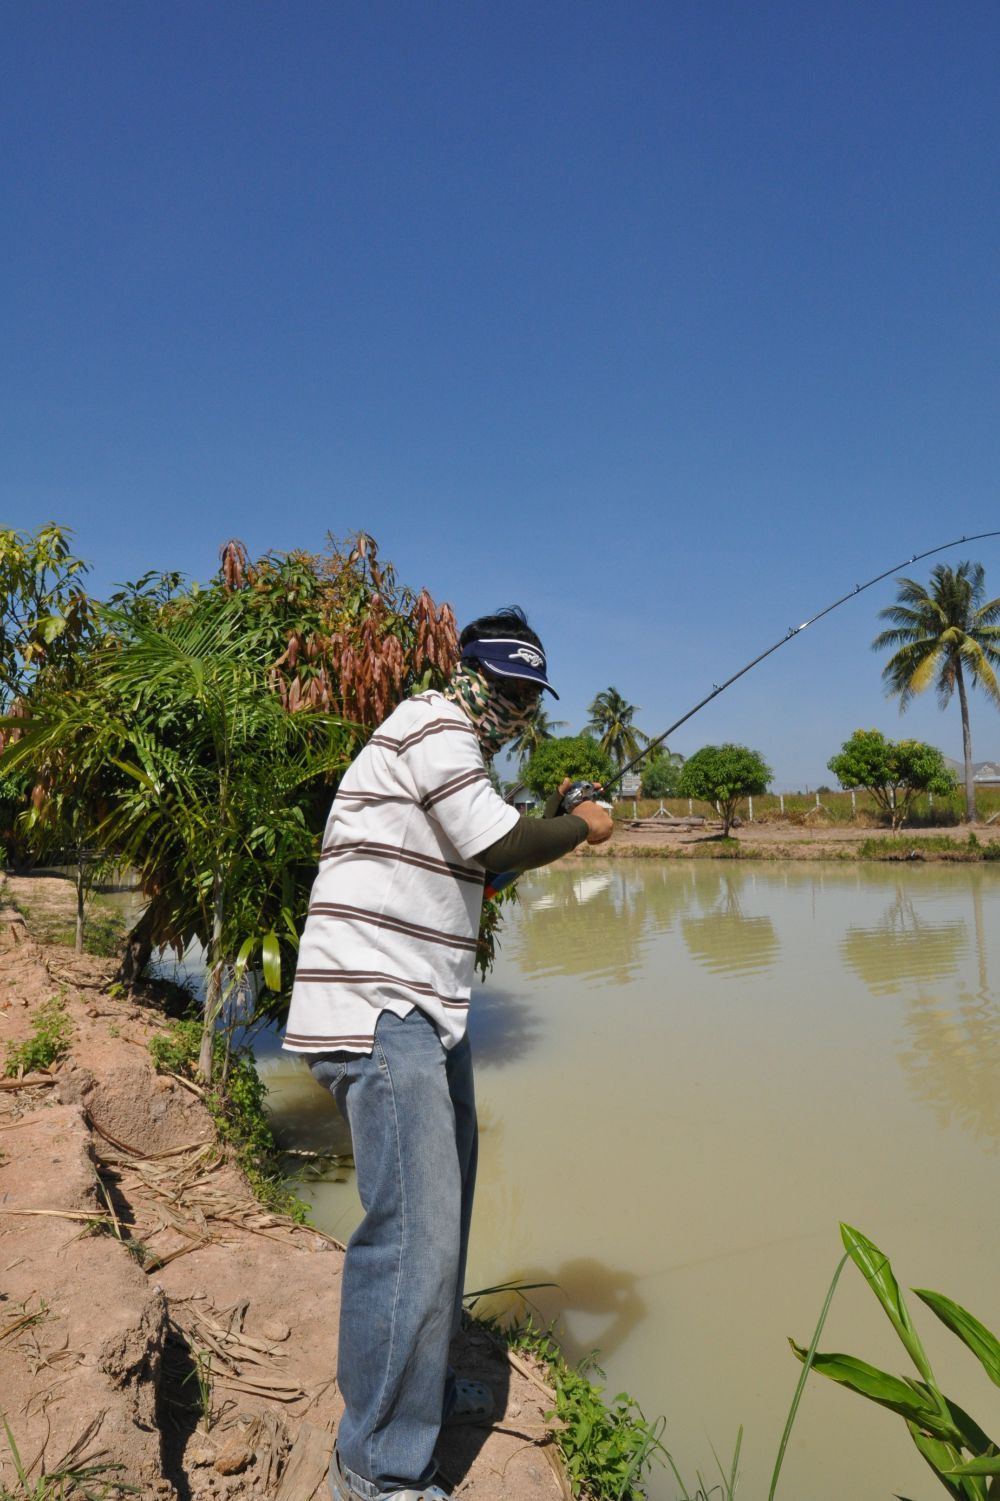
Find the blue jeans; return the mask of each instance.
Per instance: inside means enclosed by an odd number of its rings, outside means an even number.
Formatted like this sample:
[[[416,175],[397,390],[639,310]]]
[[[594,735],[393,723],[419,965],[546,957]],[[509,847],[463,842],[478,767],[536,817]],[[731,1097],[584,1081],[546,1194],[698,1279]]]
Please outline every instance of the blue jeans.
[[[427,1485],[434,1474],[433,1454],[446,1408],[449,1342],[459,1326],[477,1157],[477,1131],[471,1052],[467,1038],[446,1052],[432,1023],[417,1007],[402,1019],[388,1011],[380,1015],[372,1055],[325,1054],[308,1059],[315,1078],[331,1091],[351,1130],[360,1198],[366,1214],[348,1244],[343,1273],[337,1380],[347,1408],[338,1429],[337,1452],[349,1482],[366,1481],[365,1494]]]

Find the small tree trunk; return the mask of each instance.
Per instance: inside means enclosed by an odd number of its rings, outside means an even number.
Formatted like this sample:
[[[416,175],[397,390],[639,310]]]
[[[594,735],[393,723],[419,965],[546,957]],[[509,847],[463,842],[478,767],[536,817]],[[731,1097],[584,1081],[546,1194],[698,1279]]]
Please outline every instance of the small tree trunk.
[[[224,913],[224,889],[222,871],[216,869],[213,885],[213,926],[209,954],[209,977],[205,1005],[199,1061],[199,1070],[206,1085],[210,1085],[212,1081],[214,1032],[221,1005],[223,962],[221,951]]]
[[[956,676],[962,721],[967,821],[974,824],[977,820],[977,815],[972,766],[972,750],[967,695],[960,659],[956,664]]]
[[[83,951],[85,906],[85,866],[83,850],[78,850],[76,876],[76,903],[75,952],[80,955]]]
[[[117,978],[123,984],[132,985],[140,979],[151,956],[153,948],[152,933],[152,906],[147,906],[142,913],[128,934]]]

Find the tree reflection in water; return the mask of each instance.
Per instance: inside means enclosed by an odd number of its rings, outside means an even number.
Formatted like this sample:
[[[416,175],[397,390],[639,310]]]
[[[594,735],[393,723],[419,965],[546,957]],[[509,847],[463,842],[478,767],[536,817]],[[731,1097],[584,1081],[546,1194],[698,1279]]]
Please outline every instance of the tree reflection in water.
[[[573,869],[550,869],[535,873],[523,894],[512,949],[522,971],[529,976],[557,974],[580,976],[589,984],[628,983],[640,977],[642,944],[657,932],[667,930],[692,900],[694,883],[690,878],[679,880],[676,869],[630,871],[624,863],[596,868],[590,862],[579,861]]]
[[[980,1140],[1000,1141],[1000,1091],[996,1088],[1000,1070],[1000,998],[989,987],[983,904],[983,872],[970,872],[978,981],[975,991],[963,985],[954,997],[921,994],[910,1000],[906,1023],[907,1045],[900,1050],[900,1059],[909,1073],[918,1097],[931,1106],[941,1124],[959,1124]]]
[[[742,909],[739,887],[744,881],[736,872],[712,872],[715,878],[715,891],[711,910],[699,917],[684,917],[680,928],[692,959],[715,973],[744,974],[770,968],[778,956],[780,943],[771,919],[765,916],[746,917]],[[699,881],[699,895],[704,902],[705,881]]]
[[[943,978],[955,972],[967,947],[967,930],[964,920],[955,919],[942,923],[929,922],[922,917],[903,883],[898,883],[894,899],[877,923],[870,927],[850,926],[839,943],[843,962],[877,995],[899,993],[908,982]]]

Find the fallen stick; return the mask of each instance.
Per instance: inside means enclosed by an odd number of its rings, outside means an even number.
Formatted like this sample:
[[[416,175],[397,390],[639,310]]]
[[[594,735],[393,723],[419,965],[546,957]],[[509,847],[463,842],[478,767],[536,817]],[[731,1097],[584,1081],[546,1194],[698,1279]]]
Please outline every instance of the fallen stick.
[[[29,1076],[17,1079],[0,1079],[0,1090],[16,1090],[33,1087],[51,1087],[58,1082],[57,1078],[44,1076]]]
[[[524,1360],[513,1351],[508,1349],[507,1356],[509,1363],[522,1375],[536,1386],[550,1401],[555,1402],[556,1394],[554,1390],[544,1383]]]

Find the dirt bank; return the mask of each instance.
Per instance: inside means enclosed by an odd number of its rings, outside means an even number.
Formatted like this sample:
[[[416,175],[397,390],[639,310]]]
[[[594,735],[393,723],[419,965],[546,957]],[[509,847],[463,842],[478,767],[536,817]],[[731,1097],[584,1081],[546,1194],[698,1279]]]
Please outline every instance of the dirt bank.
[[[191,1086],[153,1072],[147,1042],[165,1023],[154,1005],[107,994],[112,963],[36,942],[23,917],[9,908],[0,913],[0,1052],[29,1038],[41,1007],[57,996],[72,1030],[68,1054],[51,1069],[0,1083],[0,1407],[32,1485],[44,1474],[90,1470],[93,1494],[115,1496],[115,1477],[149,1498],[303,1501],[325,1496],[325,1470],[341,1405],[335,1376],[342,1250],[323,1234],[276,1217],[261,1207],[219,1145],[210,1116]],[[456,1366],[491,1385],[502,1417],[492,1427],[457,1430],[441,1443],[441,1471],[457,1492],[473,1501],[548,1501],[567,1494],[543,1414],[553,1403],[537,1372],[517,1366],[481,1331],[471,1330],[454,1353]],[[0,1491],[22,1496],[9,1441],[0,1428]],[[6,895],[29,907],[39,891],[25,878],[10,881]]]
[[[745,823],[733,829],[730,837],[739,847],[735,854],[751,858],[781,860],[858,859],[862,845],[871,840],[894,840],[888,829],[835,824],[797,824],[776,821]],[[581,846],[574,855],[585,858],[665,855],[679,858],[733,856],[733,849],[720,847],[721,823],[691,827],[685,821],[650,820],[635,828],[627,822],[617,823],[610,842],[599,847]],[[956,849],[969,841],[970,825],[900,830],[895,839],[912,839],[916,850],[928,840],[945,840]],[[1000,840],[1000,823],[989,826],[979,823],[974,830],[981,843]],[[948,860],[950,850],[937,851],[921,849],[919,858]]]

